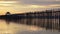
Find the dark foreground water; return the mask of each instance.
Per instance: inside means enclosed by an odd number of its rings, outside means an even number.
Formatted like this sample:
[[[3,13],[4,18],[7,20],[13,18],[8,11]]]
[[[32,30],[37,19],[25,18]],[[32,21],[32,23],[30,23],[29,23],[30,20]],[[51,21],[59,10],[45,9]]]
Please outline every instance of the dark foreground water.
[[[8,21],[0,19],[0,34],[60,34],[60,32],[57,30],[52,30],[48,29],[46,30],[45,28],[39,27],[32,25],[19,24],[17,24],[17,23],[12,21]],[[6,23],[9,22],[9,24]]]

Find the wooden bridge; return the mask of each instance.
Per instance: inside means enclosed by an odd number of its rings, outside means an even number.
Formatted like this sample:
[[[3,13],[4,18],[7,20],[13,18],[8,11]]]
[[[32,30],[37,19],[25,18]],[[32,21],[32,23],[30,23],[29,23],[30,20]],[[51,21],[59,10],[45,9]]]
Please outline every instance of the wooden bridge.
[[[11,14],[9,13],[5,15],[1,15],[0,18],[1,19],[6,19],[8,21],[15,21],[17,23],[29,25],[34,25],[39,27],[43,27],[47,29],[47,28],[52,29],[59,29],[60,31],[60,11],[49,11],[43,12],[45,11],[41,12],[33,12],[35,13],[32,12],[19,14]]]

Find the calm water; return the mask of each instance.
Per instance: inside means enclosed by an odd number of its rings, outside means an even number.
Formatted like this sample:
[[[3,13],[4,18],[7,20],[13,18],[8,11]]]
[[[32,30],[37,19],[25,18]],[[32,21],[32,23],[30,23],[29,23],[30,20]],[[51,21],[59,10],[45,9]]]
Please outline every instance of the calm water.
[[[60,34],[60,32],[59,32],[56,30],[52,31],[54,30],[46,30],[45,28],[39,27],[32,25],[31,27],[31,25],[19,24],[16,23],[11,21],[1,20],[0,18],[0,34]],[[7,24],[8,21],[10,24]]]

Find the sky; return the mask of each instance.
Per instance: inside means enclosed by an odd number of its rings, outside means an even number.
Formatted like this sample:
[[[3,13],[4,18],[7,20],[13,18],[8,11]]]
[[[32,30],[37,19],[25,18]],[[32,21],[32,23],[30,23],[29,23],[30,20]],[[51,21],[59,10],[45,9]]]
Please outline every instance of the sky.
[[[7,13],[5,12],[10,12],[11,14],[20,13],[32,12],[45,10],[48,9],[60,8],[60,0],[0,0],[0,15],[5,15]]]

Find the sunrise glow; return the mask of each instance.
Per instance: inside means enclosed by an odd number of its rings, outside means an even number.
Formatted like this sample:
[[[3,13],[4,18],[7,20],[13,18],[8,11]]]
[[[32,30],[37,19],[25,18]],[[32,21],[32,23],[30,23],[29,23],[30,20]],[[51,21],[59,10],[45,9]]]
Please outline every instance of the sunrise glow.
[[[12,1],[0,1],[0,15],[5,15],[6,12],[10,12],[11,14],[20,13],[31,12],[29,11],[33,12],[35,11],[39,11],[49,8],[54,8],[60,6],[59,4],[54,4],[48,5],[44,5],[32,4],[23,4],[22,1],[17,1],[19,0],[15,1],[14,0]]]

